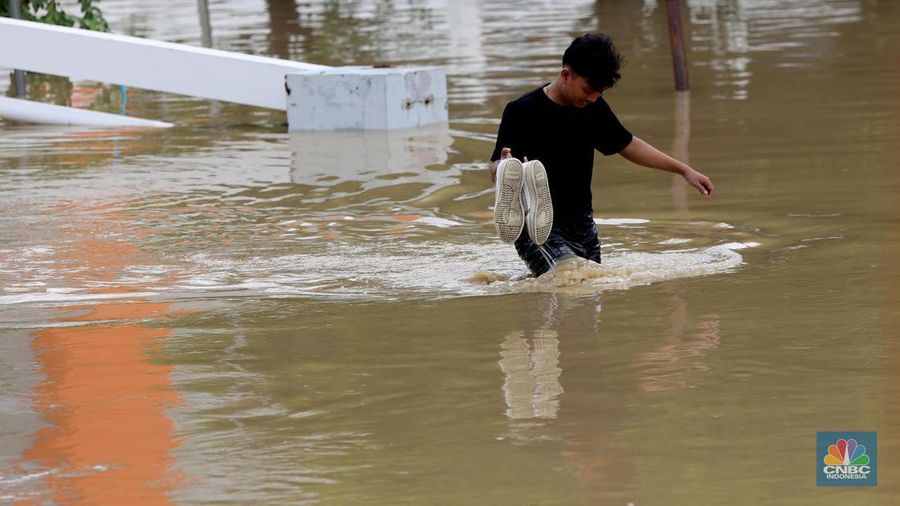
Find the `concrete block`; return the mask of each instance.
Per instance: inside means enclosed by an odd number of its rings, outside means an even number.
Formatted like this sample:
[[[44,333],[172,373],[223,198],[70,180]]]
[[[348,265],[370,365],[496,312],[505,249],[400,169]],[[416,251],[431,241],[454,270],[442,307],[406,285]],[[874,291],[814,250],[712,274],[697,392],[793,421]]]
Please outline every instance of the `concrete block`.
[[[286,74],[285,80],[289,131],[389,130],[415,128],[431,124],[446,123],[448,119],[446,74],[444,69],[436,67],[383,68],[339,67],[310,72]]]

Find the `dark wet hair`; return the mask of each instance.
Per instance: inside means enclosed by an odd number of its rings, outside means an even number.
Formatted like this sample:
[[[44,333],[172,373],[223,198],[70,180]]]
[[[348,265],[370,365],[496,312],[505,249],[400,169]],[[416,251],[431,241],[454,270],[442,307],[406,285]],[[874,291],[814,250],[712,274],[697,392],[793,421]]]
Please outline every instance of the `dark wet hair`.
[[[600,91],[611,88],[620,78],[619,70],[624,61],[614,45],[610,36],[602,33],[586,34],[576,38],[566,50],[563,56],[563,66],[568,65],[576,74],[585,78],[593,89]]]

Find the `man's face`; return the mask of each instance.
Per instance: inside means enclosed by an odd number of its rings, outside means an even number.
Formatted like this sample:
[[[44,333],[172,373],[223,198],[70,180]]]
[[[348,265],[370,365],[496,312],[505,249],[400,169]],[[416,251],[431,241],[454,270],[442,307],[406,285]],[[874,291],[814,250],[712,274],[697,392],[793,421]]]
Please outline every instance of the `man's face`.
[[[586,107],[597,100],[603,93],[596,90],[589,85],[587,79],[577,74],[566,66],[561,72],[563,93],[564,97],[570,106],[580,108]]]

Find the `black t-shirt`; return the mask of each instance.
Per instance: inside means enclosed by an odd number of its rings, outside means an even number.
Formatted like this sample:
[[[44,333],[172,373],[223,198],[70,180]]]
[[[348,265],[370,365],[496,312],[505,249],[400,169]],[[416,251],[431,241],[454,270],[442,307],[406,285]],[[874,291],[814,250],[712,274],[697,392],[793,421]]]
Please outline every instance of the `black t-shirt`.
[[[554,223],[559,224],[587,225],[593,221],[591,185],[594,152],[594,148],[606,155],[617,154],[631,142],[633,135],[624,128],[603,98],[598,98],[594,103],[582,108],[560,106],[551,100],[540,87],[509,103],[505,108],[491,160],[498,160],[504,147],[510,148],[513,156],[519,159],[540,160],[546,168],[554,208]]]

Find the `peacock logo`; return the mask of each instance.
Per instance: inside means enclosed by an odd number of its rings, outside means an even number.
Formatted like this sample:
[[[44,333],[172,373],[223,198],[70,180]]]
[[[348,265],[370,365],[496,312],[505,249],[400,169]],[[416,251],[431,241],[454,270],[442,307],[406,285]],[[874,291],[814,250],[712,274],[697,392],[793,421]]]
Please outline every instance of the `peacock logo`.
[[[824,456],[824,465],[829,466],[867,466],[870,462],[870,457],[867,455],[865,446],[857,443],[856,439],[840,439],[828,447],[828,454]]]

